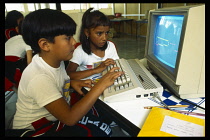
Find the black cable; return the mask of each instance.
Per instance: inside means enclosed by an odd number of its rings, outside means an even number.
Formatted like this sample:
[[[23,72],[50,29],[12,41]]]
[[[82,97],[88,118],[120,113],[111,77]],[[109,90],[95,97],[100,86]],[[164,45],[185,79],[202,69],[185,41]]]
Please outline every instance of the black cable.
[[[179,99],[192,105],[200,108],[204,110],[205,110],[205,108],[200,106],[201,105],[198,105],[185,99],[183,99],[175,94],[172,93],[175,97]],[[170,93],[171,93],[171,92],[170,91]]]

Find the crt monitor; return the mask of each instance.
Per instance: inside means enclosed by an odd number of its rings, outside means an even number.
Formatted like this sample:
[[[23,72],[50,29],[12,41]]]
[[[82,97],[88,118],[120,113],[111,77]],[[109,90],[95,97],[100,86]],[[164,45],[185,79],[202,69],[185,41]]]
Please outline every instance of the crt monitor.
[[[149,14],[147,35],[145,51],[145,56],[149,69],[153,72],[166,84],[168,89],[178,96],[182,98],[190,98],[205,97],[204,91],[205,87],[204,85],[205,65],[205,5],[195,5],[193,6],[185,6],[179,7],[163,8],[154,10],[150,10]]]

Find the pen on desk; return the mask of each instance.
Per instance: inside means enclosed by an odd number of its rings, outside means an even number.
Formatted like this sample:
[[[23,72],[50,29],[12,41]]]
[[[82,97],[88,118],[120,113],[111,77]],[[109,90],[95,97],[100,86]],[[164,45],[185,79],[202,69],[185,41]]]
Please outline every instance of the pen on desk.
[[[188,107],[190,105],[172,105],[167,107],[175,108],[184,107]],[[147,106],[143,108],[146,109],[152,109],[152,107],[165,107],[163,106]]]
[[[173,110],[176,112],[181,113],[186,115],[190,115],[203,116],[205,117],[205,114],[194,112],[183,111],[177,110]]]
[[[171,110],[175,111],[176,110],[196,110],[192,108],[181,107],[177,107],[173,108],[175,107],[171,107],[170,106]],[[162,108],[166,108],[164,107],[159,107]]]

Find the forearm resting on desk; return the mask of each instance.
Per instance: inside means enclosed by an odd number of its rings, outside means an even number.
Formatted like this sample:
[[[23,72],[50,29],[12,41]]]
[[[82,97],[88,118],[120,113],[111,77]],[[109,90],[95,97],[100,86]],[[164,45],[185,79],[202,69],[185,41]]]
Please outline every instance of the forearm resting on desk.
[[[97,74],[97,70],[93,69],[89,69],[91,70],[79,71],[69,71],[67,72],[71,79],[76,80],[82,79],[88,77],[92,75]]]

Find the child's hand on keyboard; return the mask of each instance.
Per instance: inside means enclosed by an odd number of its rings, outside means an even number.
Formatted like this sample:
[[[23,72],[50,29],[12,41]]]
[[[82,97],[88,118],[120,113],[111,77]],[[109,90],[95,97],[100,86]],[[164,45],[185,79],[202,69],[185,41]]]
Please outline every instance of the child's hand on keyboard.
[[[115,71],[119,69],[119,67],[115,67],[113,68],[102,77],[97,83],[98,84],[96,85],[101,84],[106,88],[110,86],[114,83],[115,79],[122,75],[123,74],[125,73],[121,71],[117,72],[119,71]]]
[[[97,67],[94,69],[98,72],[96,73],[100,73],[107,68],[107,66],[116,64],[115,63],[115,61],[113,59],[109,58],[104,61]]]
[[[92,88],[92,84],[94,84],[94,81],[90,79],[86,79],[88,80],[71,80],[70,83],[71,87],[75,89],[79,94],[84,96],[85,94],[81,91],[82,87],[85,87]]]

